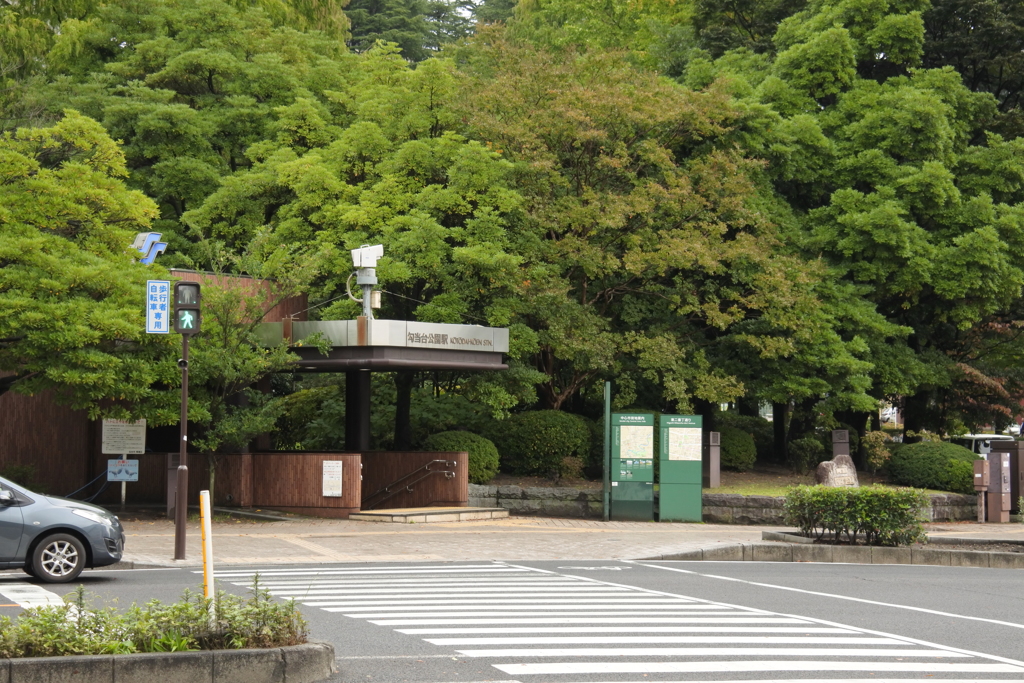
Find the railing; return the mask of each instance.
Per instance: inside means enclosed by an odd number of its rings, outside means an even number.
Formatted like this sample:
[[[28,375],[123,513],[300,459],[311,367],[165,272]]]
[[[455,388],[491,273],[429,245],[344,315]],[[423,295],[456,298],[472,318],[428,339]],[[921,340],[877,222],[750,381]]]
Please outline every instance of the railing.
[[[431,469],[431,466],[440,463],[445,467],[453,469],[457,466],[457,461],[451,460],[438,460],[430,461],[424,465],[404,475],[398,479],[362,499],[361,504],[361,509],[366,510],[371,509],[382,504],[386,501],[402,492],[412,492],[414,485],[435,474],[443,474],[447,480],[455,478],[455,471],[440,469]],[[374,500],[377,496],[384,494],[381,498]]]

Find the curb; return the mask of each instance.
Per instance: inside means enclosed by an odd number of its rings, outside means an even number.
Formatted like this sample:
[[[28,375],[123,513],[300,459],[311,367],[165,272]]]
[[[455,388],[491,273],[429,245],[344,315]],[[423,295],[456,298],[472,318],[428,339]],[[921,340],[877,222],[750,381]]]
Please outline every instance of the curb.
[[[333,644],[314,641],[301,645],[267,649],[195,651],[172,653],[144,653],[125,655],[94,655],[7,659],[0,659],[0,683],[34,683],[40,681],[80,681],[84,683],[150,683],[155,680],[164,683],[313,683],[330,678],[336,671]]]
[[[823,563],[872,564],[899,564],[1014,569],[1024,569],[1024,553],[1014,553],[983,551],[943,550],[933,548],[825,545],[808,543],[806,539],[794,542],[789,539],[790,535],[773,532],[763,532],[764,539],[778,542],[756,543],[740,543],[693,550],[637,559],[649,561],[667,560],[700,561],[814,562]]]

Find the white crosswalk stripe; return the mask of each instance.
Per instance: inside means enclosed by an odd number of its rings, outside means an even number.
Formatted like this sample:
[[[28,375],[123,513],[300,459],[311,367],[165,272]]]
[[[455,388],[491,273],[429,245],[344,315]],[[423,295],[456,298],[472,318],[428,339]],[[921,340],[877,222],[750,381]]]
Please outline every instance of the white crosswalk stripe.
[[[575,675],[604,683],[631,683],[673,676],[673,683],[683,683],[756,674],[759,680],[783,683],[826,681],[830,683],[891,683],[926,679],[986,683],[1024,679],[1024,663],[814,619],[715,602],[609,582],[498,563],[304,569],[235,570],[217,577],[247,587],[257,572],[262,586],[275,596],[413,636],[465,659],[486,660],[501,673],[524,683],[573,683]]]

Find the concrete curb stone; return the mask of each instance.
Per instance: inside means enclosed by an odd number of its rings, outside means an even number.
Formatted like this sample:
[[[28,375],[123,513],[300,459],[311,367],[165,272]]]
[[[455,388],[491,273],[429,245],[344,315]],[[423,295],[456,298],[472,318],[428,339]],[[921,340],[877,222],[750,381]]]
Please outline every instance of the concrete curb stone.
[[[333,645],[321,641],[283,648],[155,653],[4,659],[0,660],[0,683],[150,683],[157,681],[165,683],[315,683],[329,678],[336,670]]]

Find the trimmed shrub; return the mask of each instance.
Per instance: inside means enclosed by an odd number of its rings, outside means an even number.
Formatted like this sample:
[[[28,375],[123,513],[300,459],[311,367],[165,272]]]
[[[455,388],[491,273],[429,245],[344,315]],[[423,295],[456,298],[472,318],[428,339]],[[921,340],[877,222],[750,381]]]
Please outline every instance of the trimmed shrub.
[[[965,469],[958,466],[949,466],[950,462],[956,461],[965,462],[971,473],[971,484],[964,492],[973,492],[973,461],[979,457],[965,447],[946,442],[921,442],[902,446],[894,451],[888,462],[886,468],[890,481],[895,484],[920,488],[947,490],[949,485],[957,485]]]
[[[760,462],[771,462],[774,458],[774,431],[773,424],[763,418],[754,416],[746,416],[733,412],[722,412],[717,415],[717,423],[719,428],[734,427],[748,433],[753,437],[756,449],[756,459]]]
[[[836,541],[856,543],[858,533],[863,536],[866,544],[894,546],[911,544],[924,537],[921,509],[928,504],[927,496],[920,490],[877,487],[846,488],[818,486],[798,486],[788,492],[785,502],[786,523],[797,525],[803,534],[820,540],[830,532]]]
[[[825,457],[826,451],[820,440],[812,436],[793,440],[788,445],[788,463],[790,468],[797,472],[806,472],[817,466]]]
[[[736,427],[726,426],[721,428],[720,459],[720,467],[743,472],[754,466],[757,455],[754,438],[748,433]]]
[[[590,452],[591,432],[582,417],[556,410],[541,410],[517,414],[500,423],[501,437],[493,440],[499,447],[502,468],[512,474],[554,477],[578,476]]]
[[[947,462],[942,476],[943,484],[942,489],[950,492],[964,494],[971,494],[975,493],[974,486],[974,469],[972,463],[961,460],[952,460]]]
[[[498,473],[499,465],[499,453],[493,442],[486,438],[466,431],[447,431],[431,435],[424,441],[424,450],[433,451],[463,451],[468,452],[469,482],[475,484],[486,484]]]

